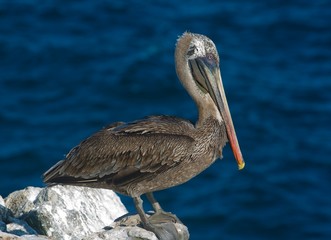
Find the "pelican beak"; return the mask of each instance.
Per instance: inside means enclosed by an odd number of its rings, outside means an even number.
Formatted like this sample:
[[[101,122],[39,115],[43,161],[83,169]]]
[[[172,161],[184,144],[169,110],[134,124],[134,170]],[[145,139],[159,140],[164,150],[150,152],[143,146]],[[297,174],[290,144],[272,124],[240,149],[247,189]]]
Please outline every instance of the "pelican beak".
[[[214,59],[206,57],[200,57],[195,59],[189,60],[189,62],[193,75],[199,86],[204,92],[208,92],[211,97],[215,103],[225,123],[228,139],[238,165],[239,170],[243,169],[245,165],[235,131],[231,116],[226,97],[223,86],[218,62]]]

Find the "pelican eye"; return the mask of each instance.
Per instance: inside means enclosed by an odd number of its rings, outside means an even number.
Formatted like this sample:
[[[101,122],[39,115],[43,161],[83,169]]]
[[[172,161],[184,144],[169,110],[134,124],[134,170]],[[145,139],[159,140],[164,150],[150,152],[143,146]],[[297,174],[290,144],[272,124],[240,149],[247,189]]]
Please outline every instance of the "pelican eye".
[[[217,64],[217,60],[213,54],[211,53],[207,53],[205,59],[206,61],[205,62],[210,66],[215,67]]]

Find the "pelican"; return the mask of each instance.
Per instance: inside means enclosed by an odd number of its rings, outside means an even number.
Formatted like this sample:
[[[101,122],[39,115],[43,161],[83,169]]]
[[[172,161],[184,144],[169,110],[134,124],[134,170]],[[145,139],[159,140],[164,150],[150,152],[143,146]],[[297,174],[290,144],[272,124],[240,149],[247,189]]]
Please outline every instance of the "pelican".
[[[154,232],[161,239],[176,239],[176,237],[155,226],[150,219],[155,215],[171,216],[171,213],[164,212],[153,196],[153,192],[172,187],[186,182],[200,173],[207,168],[217,159],[222,157],[222,150],[228,140],[240,170],[244,167],[244,162],[234,128],[222,82],[219,65],[219,57],[214,42],[204,35],[185,32],[177,41],[175,53],[175,62],[177,75],[182,84],[194,101],[198,109],[198,121],[194,124],[181,118],[166,116],[153,116],[127,123],[121,122],[114,123],[84,140],[67,154],[64,160],[60,161],[43,174],[44,182],[49,185],[56,184],[65,184],[110,189],[121,194],[132,197],[144,228]],[[146,194],[148,199],[155,211],[154,215],[148,218],[143,209],[141,195]],[[180,221],[176,217],[174,221]]]

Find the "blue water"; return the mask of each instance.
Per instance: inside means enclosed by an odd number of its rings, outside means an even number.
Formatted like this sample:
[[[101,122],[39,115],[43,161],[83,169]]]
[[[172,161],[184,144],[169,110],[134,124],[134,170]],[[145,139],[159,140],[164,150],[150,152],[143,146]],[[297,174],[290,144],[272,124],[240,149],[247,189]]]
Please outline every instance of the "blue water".
[[[246,168],[239,172],[228,145],[224,151],[224,159],[217,162],[196,178],[183,185],[156,193],[158,199],[166,210],[176,213],[189,228],[192,239],[331,239],[331,196],[330,192],[331,172],[331,1],[204,1],[115,1],[21,1],[0,1],[0,159],[1,163],[0,194],[4,197],[13,191],[29,186],[43,186],[41,174],[65,155],[70,149],[92,133],[114,121],[129,121],[153,114],[175,115],[195,121],[197,112],[193,103],[176,78],[173,59],[176,38],[186,30],[205,34],[214,40],[220,53],[222,77],[239,140],[246,163]],[[135,211],[130,199],[122,198],[129,209]]]

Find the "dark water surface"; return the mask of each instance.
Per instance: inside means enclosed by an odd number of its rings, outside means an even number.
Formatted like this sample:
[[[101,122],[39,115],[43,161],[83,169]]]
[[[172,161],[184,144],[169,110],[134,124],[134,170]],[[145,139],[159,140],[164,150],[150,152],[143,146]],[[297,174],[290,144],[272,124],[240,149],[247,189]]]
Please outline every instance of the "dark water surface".
[[[190,1],[116,1],[21,1],[0,1],[0,159],[1,163],[0,194],[4,197],[13,191],[29,186],[43,186],[40,175],[65,155],[70,149],[92,133],[114,121],[129,121],[153,114],[175,115],[195,121],[197,112],[193,103],[178,81],[175,73],[173,57],[175,42],[178,36],[187,30],[208,35],[216,44],[221,56],[221,71],[232,115],[246,164],[245,170],[239,172],[228,145],[224,151],[224,159],[217,162],[196,178],[186,184],[155,194],[166,210],[176,213],[189,228],[192,239],[331,239],[331,196],[330,192],[331,172],[331,1]],[[123,198],[130,211],[134,211],[131,199]]]

